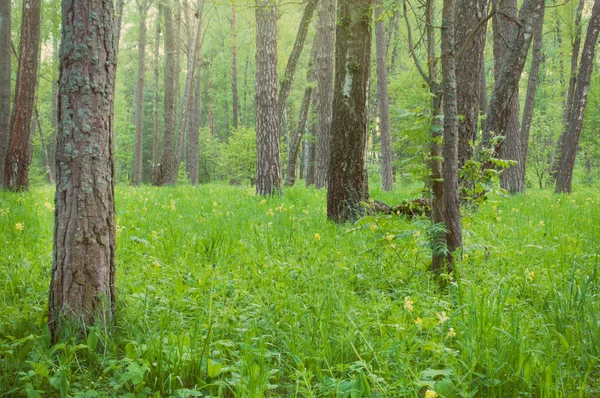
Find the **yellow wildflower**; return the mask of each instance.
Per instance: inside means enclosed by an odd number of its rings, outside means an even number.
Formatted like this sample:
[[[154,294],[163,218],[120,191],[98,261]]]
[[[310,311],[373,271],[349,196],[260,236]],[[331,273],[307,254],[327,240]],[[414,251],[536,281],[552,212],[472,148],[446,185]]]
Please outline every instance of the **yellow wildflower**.
[[[415,319],[414,323],[419,326],[422,326],[422,319],[419,317],[416,318],[418,319]]]
[[[267,215],[271,216],[272,218],[275,214],[274,211],[271,209],[269,209],[267,213]]]
[[[454,328],[450,328],[446,336],[448,339],[452,338],[456,336],[456,332],[455,332]]]
[[[218,205],[218,204],[215,200],[213,203],[213,207],[217,207]]]
[[[539,223],[540,226],[544,227],[545,225],[545,221],[543,220],[542,219]]]
[[[443,311],[441,312],[437,312],[436,315],[439,321],[439,324],[442,324],[449,320],[449,318],[446,313],[447,312]]]
[[[407,295],[404,299],[404,307],[407,311],[412,312],[414,309],[414,301],[408,296]]]
[[[49,211],[54,211],[54,207],[52,203],[49,202],[45,202],[44,205]]]
[[[158,235],[157,231],[153,230],[151,234],[151,237],[154,239],[158,239]]]
[[[15,226],[16,230],[21,231],[25,230],[24,229],[24,224],[23,222],[19,222],[15,224]]]
[[[170,201],[170,207],[169,205],[170,210],[174,212],[175,210],[176,212],[176,204],[174,200],[172,198]]]
[[[527,278],[529,281],[533,281],[533,280],[535,276],[535,272],[533,271],[529,271],[528,269],[526,270]]]
[[[438,395],[434,390],[430,390],[428,389],[425,394],[425,398],[437,398],[438,396]]]
[[[316,233],[314,236],[317,240],[321,240],[321,238],[320,234]]]

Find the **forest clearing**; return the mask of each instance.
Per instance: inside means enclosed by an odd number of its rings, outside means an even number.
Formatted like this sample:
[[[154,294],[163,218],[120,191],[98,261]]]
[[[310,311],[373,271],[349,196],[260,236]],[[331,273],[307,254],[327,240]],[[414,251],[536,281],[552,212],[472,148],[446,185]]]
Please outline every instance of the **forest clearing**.
[[[600,397],[600,132],[600,61],[597,52],[600,29],[600,0],[211,0],[0,0],[0,397],[192,397],[249,398],[272,397],[389,398]]]

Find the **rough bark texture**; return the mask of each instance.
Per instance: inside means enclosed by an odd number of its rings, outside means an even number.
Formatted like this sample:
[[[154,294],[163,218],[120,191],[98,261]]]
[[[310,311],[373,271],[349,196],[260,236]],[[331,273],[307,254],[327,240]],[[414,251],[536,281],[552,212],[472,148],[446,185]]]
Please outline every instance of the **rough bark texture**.
[[[368,91],[371,55],[372,19],[372,10],[373,0],[346,0],[340,2],[338,8],[338,22],[336,36],[336,68],[334,92],[333,117],[330,152],[329,177],[329,187],[327,195],[327,215],[329,220],[339,223],[354,221],[364,214],[364,208],[360,203],[367,200],[369,196],[367,178],[365,171],[365,154],[367,137]]]
[[[472,145],[475,140],[477,134],[480,103],[485,100],[481,98],[481,74],[483,70],[484,50],[485,49],[487,24],[485,20],[488,12],[489,0],[457,0],[456,21],[455,25],[456,31],[456,54],[461,54],[456,59],[457,105],[457,111],[461,118],[459,122],[458,167],[462,168],[466,162],[473,157],[473,149]],[[462,47],[466,48],[461,53]]]
[[[318,188],[327,188],[328,167],[330,158],[330,141],[332,121],[333,89],[334,67],[334,54],[336,23],[336,8],[337,0],[320,0],[318,8],[318,45],[316,66],[318,83],[317,90],[318,95],[317,104],[317,124],[316,147],[315,186]]]
[[[161,25],[161,21],[162,7],[159,6],[159,10],[157,15],[155,36],[154,49],[154,81],[153,104],[153,134],[152,157],[152,183],[156,185],[157,181],[156,180],[158,170],[159,152],[159,140],[160,142],[159,133],[160,128],[159,121],[159,69],[160,47]]]
[[[520,177],[521,181],[525,181],[526,168],[530,131],[533,115],[539,72],[542,59],[543,29],[545,6],[540,11],[541,14],[534,28],[533,48],[532,50],[531,63],[526,98],[524,108],[520,134],[521,148],[521,158],[519,164]],[[525,191],[525,184],[523,183],[521,192]]]
[[[533,28],[536,24],[543,6],[543,0],[524,0],[517,23],[517,27],[510,42],[510,51],[504,60],[499,74],[496,80],[488,109],[488,113],[484,127],[484,138],[482,145],[489,148],[491,136],[501,135],[503,131],[508,133],[507,128],[513,108],[513,103],[518,87],[521,74],[523,70],[533,35]],[[494,147],[494,156],[505,154],[503,159],[513,159],[511,150],[502,152],[502,142]],[[515,184],[506,187],[511,191]],[[507,136],[506,142],[511,138]],[[516,141],[520,143],[518,136]]]
[[[40,23],[41,0],[23,0],[19,53],[19,61],[13,106],[10,124],[10,137],[7,148],[4,168],[4,188],[13,191],[28,190],[28,177],[31,158],[29,142],[37,79],[37,72],[39,60]],[[8,52],[8,48],[2,51]]]
[[[317,0],[308,0],[305,7],[302,19],[299,26],[294,45],[287,64],[284,76],[280,84],[279,93],[279,101],[278,112],[280,121],[283,121],[283,116],[287,100],[290,94],[298,61],[302,53],[304,46],[307,34],[316,6]]]
[[[10,136],[10,111],[11,89],[11,52],[7,50],[11,47],[11,1],[2,1],[0,4],[0,48],[7,49],[0,52],[0,188],[4,187],[4,172],[5,160],[8,143]]]
[[[144,108],[145,63],[147,27],[146,26],[146,16],[148,9],[148,0],[138,1],[138,8],[140,20],[139,30],[138,53],[138,74],[136,91],[137,95],[135,121],[136,130],[135,131],[135,147],[133,184],[138,185],[142,183],[143,149]]]
[[[572,189],[572,178],[581,129],[586,108],[591,76],[600,27],[600,1],[596,0],[592,12],[582,53],[577,80],[569,127],[565,136],[564,143],[561,153],[559,168],[556,180],[556,187],[555,191],[558,193],[571,193]]]
[[[237,42],[236,9],[235,0],[232,3],[232,70],[232,91],[233,125],[234,129],[237,129],[239,125],[239,101],[237,79]]]
[[[448,255],[447,259],[450,270],[453,261],[455,252],[462,247],[462,231],[458,185],[458,121],[456,91],[455,36],[455,0],[444,0],[442,15],[442,69],[444,98],[443,102],[444,112],[444,145],[443,149],[444,161],[443,165],[444,185],[444,218],[447,229],[446,240]]]
[[[297,159],[304,133],[306,129],[307,119],[310,106],[311,97],[313,91],[312,86],[308,86],[305,91],[302,103],[296,131],[290,144],[288,164],[286,179],[285,184],[287,187],[291,187],[295,184],[296,178]]]
[[[83,337],[86,326],[97,324],[109,325],[113,322],[116,305],[115,296],[115,235],[113,137],[113,106],[115,55],[115,43],[113,35],[113,0],[64,0],[63,4],[59,122],[57,153],[57,187],[55,201],[54,257],[49,302],[49,324],[53,342],[73,331]]]
[[[165,25],[165,58],[164,101],[164,122],[163,145],[161,159],[157,172],[155,181],[155,185],[175,185],[177,178],[177,173],[174,144],[176,121],[176,106],[177,98],[174,82],[176,70],[175,45],[175,39],[173,25],[173,17],[171,5],[171,0],[160,2]]]
[[[256,190],[258,195],[267,196],[281,192],[281,177],[280,154],[279,150],[280,124],[278,112],[278,93],[277,88],[278,84],[277,67],[277,8],[274,0],[256,0],[256,69],[255,92],[256,115],[257,153],[257,167]]]
[[[378,0],[375,13],[376,25],[376,35],[377,71],[377,93],[379,109],[379,122],[381,138],[381,156],[382,190],[389,191],[393,189],[393,179],[390,123],[388,89],[386,61],[387,61],[387,41],[383,16],[384,7],[383,0]]]

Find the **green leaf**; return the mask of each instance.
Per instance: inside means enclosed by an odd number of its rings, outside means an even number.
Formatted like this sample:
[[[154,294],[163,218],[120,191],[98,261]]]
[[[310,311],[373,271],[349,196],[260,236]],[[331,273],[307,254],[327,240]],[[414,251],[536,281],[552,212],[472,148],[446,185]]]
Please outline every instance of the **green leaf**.
[[[220,374],[223,365],[221,363],[208,359],[207,370],[208,370],[208,374],[210,378],[214,378],[218,376]]]

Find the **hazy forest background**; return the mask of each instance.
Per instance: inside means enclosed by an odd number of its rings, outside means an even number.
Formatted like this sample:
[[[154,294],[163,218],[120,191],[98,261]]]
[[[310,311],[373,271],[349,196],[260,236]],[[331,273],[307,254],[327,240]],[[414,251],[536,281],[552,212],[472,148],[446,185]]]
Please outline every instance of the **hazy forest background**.
[[[600,27],[600,0],[255,0],[0,0],[0,197],[0,396],[121,397],[583,397],[600,395],[600,284],[598,280],[600,236],[600,59],[596,52]]]

